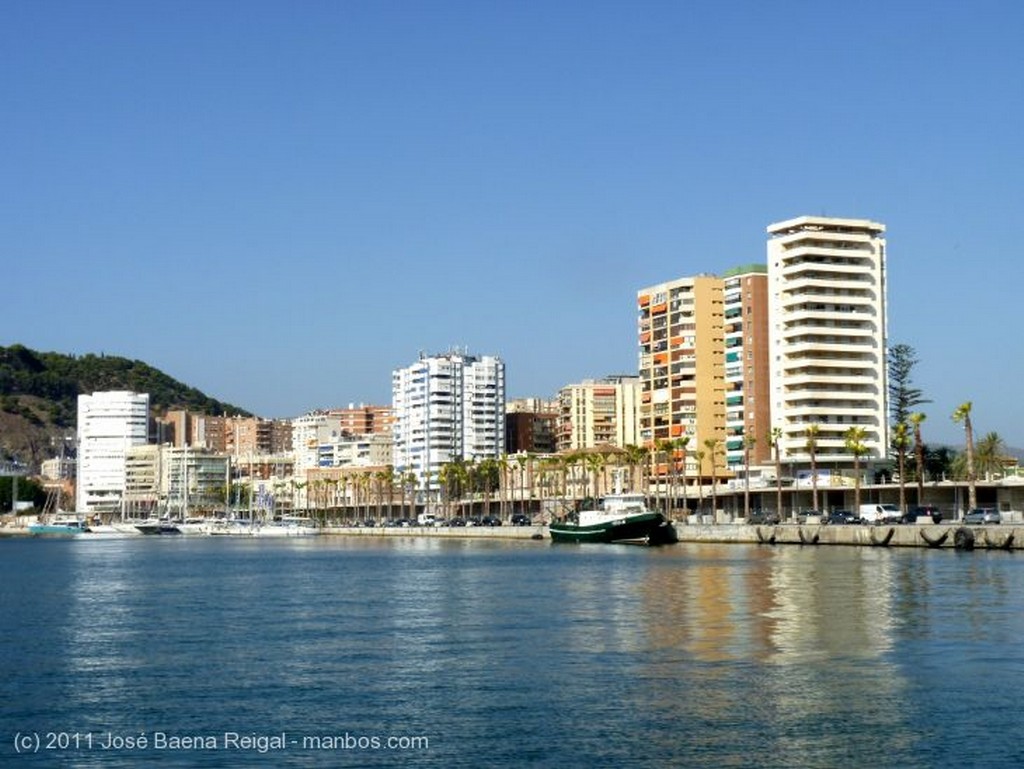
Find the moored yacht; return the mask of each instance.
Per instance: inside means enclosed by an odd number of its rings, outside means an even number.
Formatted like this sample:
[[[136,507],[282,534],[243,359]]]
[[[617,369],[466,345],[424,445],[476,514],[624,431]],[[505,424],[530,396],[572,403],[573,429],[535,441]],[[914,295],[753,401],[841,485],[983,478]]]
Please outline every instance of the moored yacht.
[[[253,536],[260,537],[297,537],[314,536],[320,534],[320,528],[313,519],[305,516],[283,516],[278,520],[269,521],[253,527]]]
[[[147,535],[179,535],[183,532],[176,523],[166,518],[152,519],[153,518],[134,524],[135,528],[142,534]]]
[[[60,514],[48,519],[44,519],[39,522],[28,527],[29,533],[36,536],[76,536],[90,533],[91,530],[84,518],[71,514]]]

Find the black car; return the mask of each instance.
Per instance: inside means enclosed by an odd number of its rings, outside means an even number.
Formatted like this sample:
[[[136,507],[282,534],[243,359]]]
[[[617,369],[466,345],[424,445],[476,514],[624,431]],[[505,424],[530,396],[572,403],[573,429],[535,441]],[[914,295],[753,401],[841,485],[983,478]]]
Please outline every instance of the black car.
[[[522,513],[517,513],[512,516],[511,521],[512,526],[528,526],[532,524],[532,521],[530,517]]]
[[[833,510],[824,517],[822,522],[831,525],[850,525],[859,523],[859,519],[853,511],[849,510]]]
[[[902,523],[916,523],[920,517],[925,517],[930,518],[933,524],[937,524],[941,522],[942,518],[942,513],[936,506],[930,505],[923,505],[912,508],[906,512],[902,518]]]
[[[492,516],[484,516],[480,521],[480,525],[487,526],[501,526],[502,522],[501,519],[495,516]]]
[[[755,510],[751,510],[747,518],[747,523],[761,525],[761,524],[770,525],[778,524],[780,520],[779,516],[774,511]]]

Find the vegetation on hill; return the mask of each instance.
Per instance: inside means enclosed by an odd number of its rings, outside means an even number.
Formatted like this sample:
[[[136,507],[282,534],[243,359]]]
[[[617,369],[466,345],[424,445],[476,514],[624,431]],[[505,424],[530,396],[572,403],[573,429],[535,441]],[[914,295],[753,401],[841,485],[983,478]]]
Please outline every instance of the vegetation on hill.
[[[34,464],[47,455],[47,447],[55,440],[74,433],[77,411],[78,394],[109,390],[127,390],[149,394],[152,413],[161,414],[171,409],[186,409],[192,412],[213,415],[234,414],[249,415],[249,412],[210,397],[193,387],[189,387],[143,362],[115,356],[93,355],[75,356],[52,352],[38,352],[20,345],[0,348],[0,455],[16,456]]]

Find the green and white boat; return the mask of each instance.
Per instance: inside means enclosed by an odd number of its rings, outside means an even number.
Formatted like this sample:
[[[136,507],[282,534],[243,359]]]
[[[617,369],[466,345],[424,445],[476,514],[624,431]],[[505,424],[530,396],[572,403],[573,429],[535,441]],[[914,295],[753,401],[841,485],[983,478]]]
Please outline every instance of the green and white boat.
[[[662,513],[648,509],[643,495],[638,493],[617,493],[606,496],[595,505],[571,515],[564,520],[549,523],[549,533],[553,542],[587,542],[654,545],[675,542],[675,532],[671,524]]]

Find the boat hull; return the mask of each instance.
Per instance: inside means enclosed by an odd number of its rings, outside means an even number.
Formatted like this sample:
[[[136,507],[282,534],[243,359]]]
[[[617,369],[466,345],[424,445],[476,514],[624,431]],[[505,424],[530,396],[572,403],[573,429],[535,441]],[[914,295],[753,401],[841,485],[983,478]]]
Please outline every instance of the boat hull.
[[[580,525],[572,523],[553,523],[549,525],[549,534],[553,542],[565,542],[580,543],[585,542],[656,545],[669,543],[675,541],[674,531],[671,525],[661,513],[655,512],[644,513],[593,525]]]
[[[70,526],[58,524],[40,524],[28,526],[29,533],[34,536],[51,537],[76,537],[83,536],[90,533],[90,529],[84,526],[80,527]]]
[[[171,535],[181,535],[181,530],[175,525],[170,523],[154,522],[143,522],[134,526],[142,534],[148,536]]]

